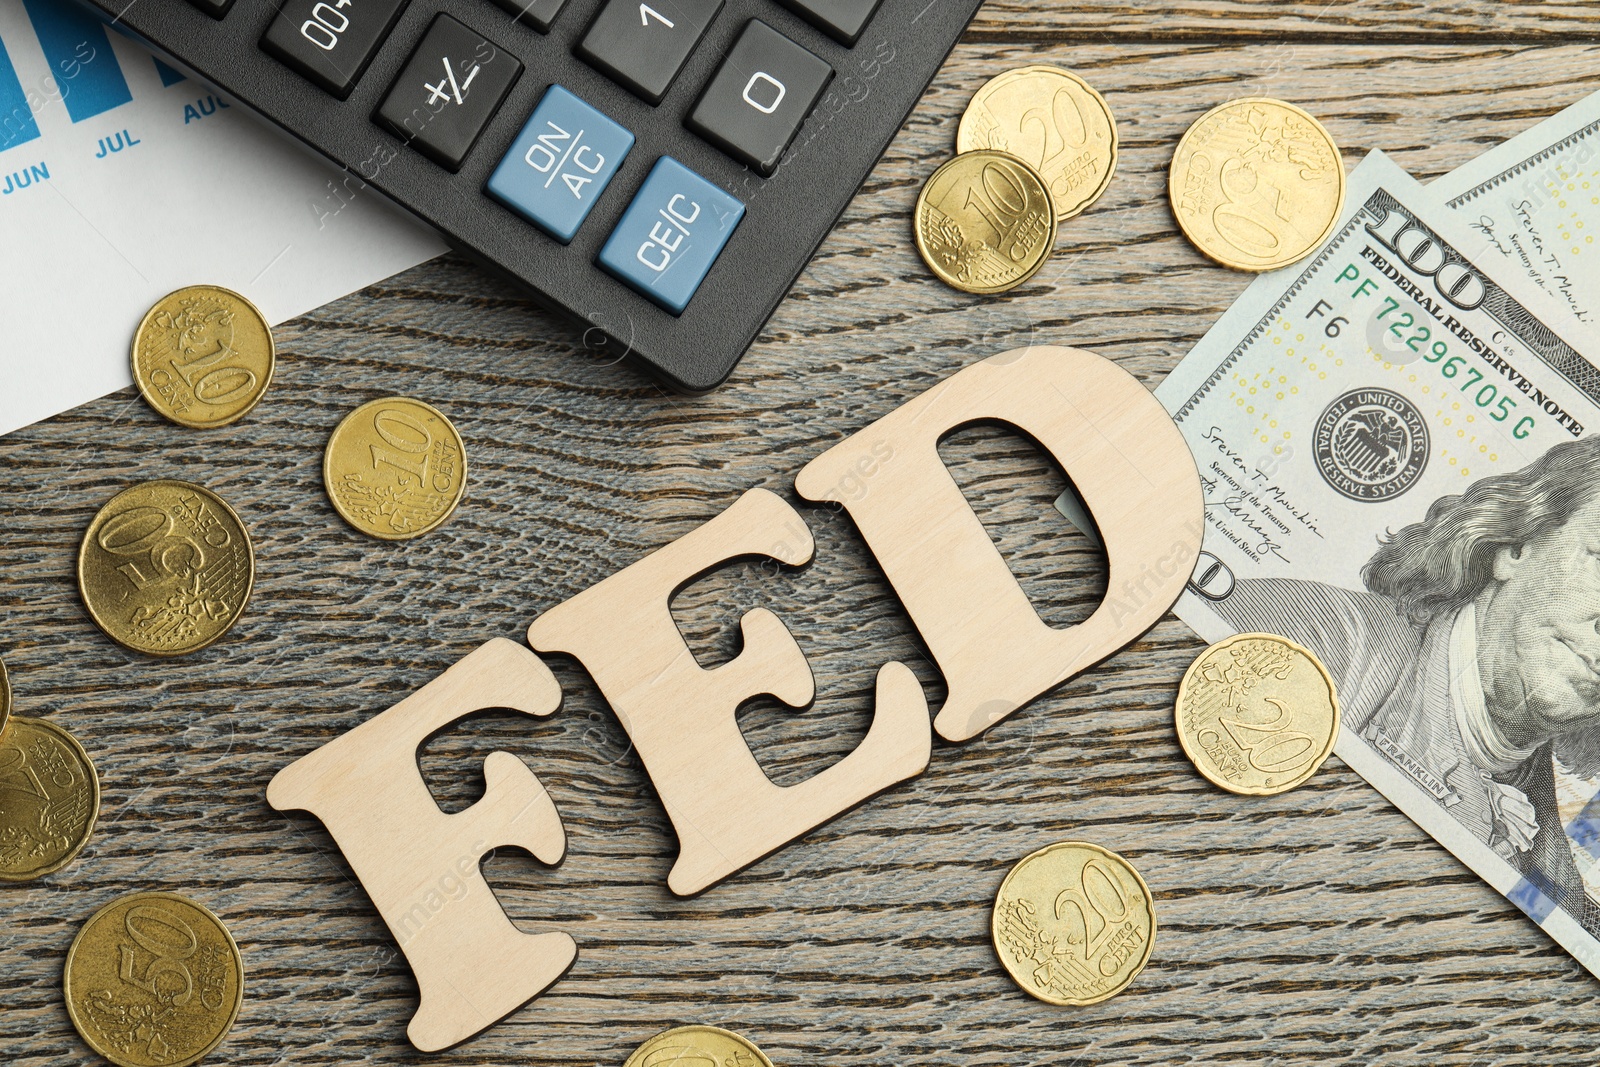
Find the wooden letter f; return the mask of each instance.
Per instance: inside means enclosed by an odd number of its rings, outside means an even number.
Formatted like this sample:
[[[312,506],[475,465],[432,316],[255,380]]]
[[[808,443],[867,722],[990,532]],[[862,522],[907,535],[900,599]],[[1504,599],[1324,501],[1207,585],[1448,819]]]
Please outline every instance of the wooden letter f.
[[[558,864],[565,854],[566,838],[555,804],[533,773],[515,756],[497,750],[484,761],[485,793],[472,807],[449,815],[439,808],[420,775],[417,750],[431,736],[474,711],[504,707],[539,717],[560,707],[560,687],[544,663],[528,649],[502,638],[479,647],[411,696],[281,770],[268,786],[268,801],[276,810],[306,810],[318,816],[332,835],[400,945],[417,979],[421,1001],[407,1033],[415,1047],[429,1053],[457,1044],[515,1010],[564,974],[576,957],[576,943],[564,932],[525,934],[511,924],[479,870],[480,857],[499,845],[523,848],[548,865]]]

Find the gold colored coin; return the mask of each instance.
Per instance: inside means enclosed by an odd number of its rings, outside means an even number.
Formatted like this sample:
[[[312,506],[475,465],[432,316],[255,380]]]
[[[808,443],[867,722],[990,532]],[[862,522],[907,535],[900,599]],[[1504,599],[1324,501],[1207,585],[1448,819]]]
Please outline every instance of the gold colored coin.
[[[1169,198],[1179,226],[1199,251],[1226,267],[1244,271],[1267,271],[1294,263],[1322,244],[1335,227],[1346,191],[1342,158],[1330,135],[1316,119],[1292,104],[1265,98],[1247,98],[1220,105],[1199,118],[1181,138],[1169,169]]]
[[[1118,154],[1118,136],[1114,118],[1103,97],[1076,74],[1053,66],[1033,65],[1007,71],[986,82],[972,97],[957,129],[957,153],[988,149],[1006,152],[1027,162],[1045,179],[1054,207],[1057,222],[1063,222],[1083,211],[1105,191],[1115,170]]]
[[[333,432],[326,447],[323,470],[326,491],[339,514],[357,530],[383,540],[401,540],[423,535],[441,526],[455,510],[463,494],[466,477],[466,459],[463,440],[448,418],[430,405],[405,397],[389,397],[366,403],[348,415]]]
[[[1033,276],[1050,256],[1056,233],[1056,210],[1043,178],[1028,164],[1004,152],[979,150],[958,155],[941,166],[925,183],[915,207],[915,239],[918,250],[934,274],[950,286],[969,293],[990,294],[1012,289]]]
[[[56,872],[70,863],[89,840],[97,819],[100,802],[99,782],[92,761],[70,733],[46,721],[15,715],[0,742],[0,882],[23,882]]]
[[[667,1030],[647,1040],[626,1060],[624,1067],[773,1067],[772,1061],[755,1045],[738,1034],[712,1026],[692,1025]]]
[[[8,674],[3,661],[0,659],[0,738],[3,738],[11,713],[12,697]]]
[[[1061,842],[1032,853],[1017,864],[1000,885],[992,916],[992,938],[997,955],[1015,982],[1033,997],[1052,1004],[1081,1006],[1101,1002],[1124,990],[1147,964],[1157,924],[1150,890],[1135,868],[1114,852],[1083,842]]]
[[[136,332],[131,351],[132,376],[149,405],[169,421],[192,428],[216,428],[238,421],[255,407],[271,383],[275,365],[275,349],[269,326],[261,312],[243,296],[218,286],[199,285],[183,288],[162,298],[144,317]]]
[[[230,629],[242,614],[252,592],[255,572],[252,543],[241,519],[219,496],[200,486],[178,480],[154,480],[124,490],[102,507],[84,535],[77,564],[80,593],[91,618],[112,639],[132,650],[165,657],[190,653],[208,646]]]
[[[1272,795],[1285,792],[1309,780],[1331,752],[1339,730],[1340,714],[1334,682],[1313,652],[1279,635],[1245,632],[1210,646],[1187,668],[1179,687],[1175,711],[1178,740],[1198,771],[1216,786],[1243,795]]]
[[[140,892],[124,895],[92,914],[69,947],[63,978],[65,999],[70,1018],[87,1045],[118,1067],[186,1067],[197,1062],[220,1044],[232,1026],[242,1005],[243,967],[239,949],[222,921],[206,907],[173,892]]]

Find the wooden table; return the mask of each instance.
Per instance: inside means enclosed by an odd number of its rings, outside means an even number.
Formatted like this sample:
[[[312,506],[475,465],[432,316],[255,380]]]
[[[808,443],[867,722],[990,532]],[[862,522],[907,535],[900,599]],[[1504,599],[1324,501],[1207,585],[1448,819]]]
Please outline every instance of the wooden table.
[[[61,960],[81,920],[130,889],[181,889],[222,914],[242,946],[248,974],[244,1011],[210,1064],[614,1064],[664,1026],[703,1021],[747,1032],[781,1065],[1440,1064],[1579,1063],[1600,1049],[1597,981],[1336,758],[1306,787],[1277,799],[1237,799],[1201,781],[1178,750],[1170,721],[1176,681],[1200,644],[1175,618],[969,745],[936,745],[931,769],[693,900],[674,899],[663,884],[676,844],[634,752],[580,667],[557,659],[566,708],[547,721],[490,713],[440,737],[421,756],[428,780],[447,809],[481,791],[481,758],[498,747],[524,758],[553,792],[571,837],[564,867],[499,854],[485,867],[506,909],[525,930],[566,929],[581,945],[576,968],[542,998],[453,1052],[422,1057],[403,1038],[416,988],[388,933],[319,823],[267,808],[266,782],[291,760],[387,706],[490,636],[520,637],[532,616],[705,521],[752,484],[791,494],[793,473],[825,447],[978,358],[1035,340],[1101,352],[1154,387],[1250,280],[1206,263],[1176,232],[1165,194],[1166,162],[1185,127],[1213,104],[1240,95],[1282,96],[1322,118],[1352,165],[1378,147],[1422,178],[1443,172],[1600,86],[1588,5],[1384,0],[1326,5],[1235,0],[1065,4],[992,0],[730,383],[711,396],[687,400],[579,352],[574,332],[456,256],[435,261],[284,325],[274,391],[246,422],[197,434],[163,423],[129,389],[0,440],[0,640],[21,712],[68,726],[96,758],[105,794],[98,832],[75,865],[38,883],[0,889],[0,1056],[17,1067],[89,1062],[60,1000]],[[1099,204],[1062,228],[1055,256],[1031,283],[1002,298],[970,298],[933,281],[913,250],[907,215],[922,180],[949,155],[964,102],[986,77],[1031,61],[1066,65],[1099,87],[1116,113],[1123,145],[1116,178]],[[846,517],[811,509],[818,561],[798,574],[737,565],[694,584],[675,601],[678,620],[705,664],[732,656],[739,614],[765,604],[789,621],[819,678],[819,703],[805,714],[758,703],[740,719],[760,759],[780,783],[809,776],[862,737],[875,669],[890,657],[912,664],[936,705],[943,687]],[[73,582],[77,541],[96,508],[122,486],[152,476],[185,476],[218,490],[248,519],[260,571],[251,611],[226,639],[200,655],[165,663],[122,651],[88,621]],[[1161,926],[1150,966],[1124,995],[1089,1009],[1052,1008],[1025,997],[998,968],[987,933],[994,889],[1017,857],[1066,837],[1094,840],[1133,859],[1155,892]],[[357,403],[392,392],[428,399],[451,413],[468,442],[472,472],[464,506],[445,529],[412,543],[377,544],[337,520],[320,486],[321,449],[333,425]],[[1017,436],[980,429],[955,435],[943,452],[1040,611],[1058,625],[1085,617],[1103,591],[1103,562],[1050,507],[1060,476]]]

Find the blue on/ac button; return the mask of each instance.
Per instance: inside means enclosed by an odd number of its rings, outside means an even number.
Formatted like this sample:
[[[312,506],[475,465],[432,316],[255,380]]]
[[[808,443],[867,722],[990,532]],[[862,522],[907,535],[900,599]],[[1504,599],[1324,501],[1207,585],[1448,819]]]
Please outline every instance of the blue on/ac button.
[[[599,261],[604,268],[675,315],[681,314],[745,213],[745,204],[673,159],[665,156],[659,159],[601,251]]]
[[[633,145],[635,135],[561,86],[552,84],[487,183],[491,196],[525,217],[564,244],[570,242]]]

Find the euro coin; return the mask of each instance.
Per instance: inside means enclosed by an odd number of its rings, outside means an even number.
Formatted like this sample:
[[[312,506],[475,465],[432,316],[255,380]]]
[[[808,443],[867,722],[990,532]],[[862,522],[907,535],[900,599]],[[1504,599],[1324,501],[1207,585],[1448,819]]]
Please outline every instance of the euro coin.
[[[199,285],[181,289],[162,298],[143,318],[134,337],[131,354],[132,376],[148,404],[169,421],[191,428],[216,428],[239,421],[258,404],[271,382],[275,367],[275,349],[269,326],[261,312],[245,297],[219,286]]]
[[[1340,712],[1334,682],[1313,652],[1283,637],[1266,633],[1243,633],[1208,647],[1187,669],[1178,688],[1175,716],[1179,743],[1200,774],[1219,787],[1243,795],[1273,795],[1293,789],[1310,778],[1331,752],[1339,731]]]
[[[8,675],[3,660],[0,660],[0,738],[3,738],[11,712],[12,698]]]
[[[253,589],[255,570],[252,544],[241,518],[220,497],[201,486],[178,480],[154,480],[124,490],[103,506],[86,531],[79,553],[78,578],[81,596],[91,618],[111,638],[131,650],[163,657],[187,654],[206,647],[226,633],[242,615]]]
[[[647,1040],[626,1060],[624,1067],[773,1067],[772,1061],[755,1045],[738,1034],[712,1026],[692,1025],[668,1030]]]
[[[1035,852],[1018,862],[1001,884],[992,913],[992,938],[997,955],[1014,981],[1028,994],[1050,1004],[1080,1006],[1101,1002],[1124,990],[1148,963],[1157,924],[1150,890],[1133,865],[1112,851],[1084,842],[1061,842]]]
[[[88,842],[96,822],[100,803],[100,791],[96,771],[86,752],[71,734],[49,722],[15,715],[0,740],[0,882],[26,882],[65,868]]]
[[[1001,151],[981,150],[958,155],[941,166],[925,183],[915,206],[915,241],[920,254],[935,275],[954,288],[974,294],[992,294],[1012,289],[1033,276],[1050,256],[1056,232],[1056,210],[1043,178],[1028,164]]]
[[[1179,226],[1199,251],[1224,266],[1243,271],[1268,271],[1294,263],[1322,244],[1331,233],[1343,206],[1346,178],[1340,153],[1329,134],[1315,118],[1292,104],[1265,98],[1247,98],[1226,103],[1206,113],[1190,127],[1178,144],[1169,171],[1169,198]]]
[[[68,950],[63,979],[66,1007],[73,1024],[90,1048],[118,1067],[186,1067],[199,1061],[221,1043],[236,1019],[242,1003],[243,967],[238,947],[220,919],[207,908],[177,893],[137,892],[119,897],[89,917]]]
[[[978,150],[1000,150],[1027,162],[1046,182],[1059,223],[1085,210],[1106,190],[1115,170],[1119,150],[1116,123],[1103,97],[1085,81],[1069,71],[1046,65],[1031,65],[1007,71],[990,80],[974,94],[959,124],[956,145],[958,154]]]
[[[355,529],[382,540],[401,540],[423,535],[441,526],[455,510],[463,494],[467,475],[464,442],[448,417],[429,405],[410,398],[389,397],[366,403],[349,414],[334,431],[325,450],[323,472],[326,491],[337,512]]]

